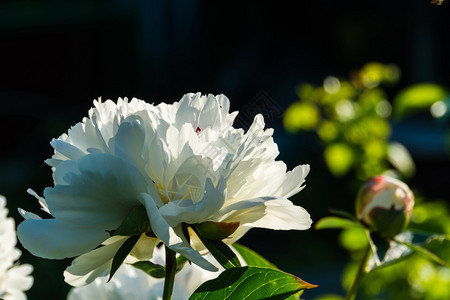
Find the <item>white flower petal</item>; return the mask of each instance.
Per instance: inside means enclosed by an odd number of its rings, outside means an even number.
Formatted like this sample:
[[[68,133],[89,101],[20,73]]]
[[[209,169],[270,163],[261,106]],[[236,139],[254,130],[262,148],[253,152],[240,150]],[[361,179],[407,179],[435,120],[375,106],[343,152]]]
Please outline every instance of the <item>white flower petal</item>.
[[[86,154],[86,153],[75,146],[71,145],[71,144],[61,140],[57,139],[53,139],[50,144],[51,144],[54,149],[63,155],[70,159],[75,160],[79,159],[81,157]]]
[[[310,167],[309,165],[301,165],[294,168],[293,170],[288,172],[285,176],[285,180],[280,184],[281,192],[279,196],[283,197],[288,198],[296,194],[304,188],[303,184],[308,173],[309,173]]]
[[[158,300],[162,299],[164,280],[163,278],[159,279],[149,276],[145,273],[131,266],[124,264],[119,268],[110,282],[107,282],[107,277],[102,277],[98,278],[92,283],[82,287],[77,287],[70,290],[67,300],[75,300],[94,299],[98,300],[125,299],[145,299]],[[205,281],[215,278],[218,274],[213,272],[209,272],[193,264],[187,264],[175,277],[173,296],[173,300],[187,300],[192,293]],[[165,260],[165,254],[164,247],[155,249],[155,255],[151,261],[157,264],[164,264]],[[207,258],[213,258],[209,254]]]
[[[96,278],[100,276],[107,276],[109,273],[114,256],[125,241],[126,241],[127,237],[116,237],[114,242],[100,247],[76,258],[64,273],[65,281],[73,286],[81,286],[91,282]]]
[[[193,249],[184,236],[181,226],[179,226],[174,228],[174,230],[177,234],[182,239],[182,243],[169,248],[178,253],[179,253],[185,257],[191,262],[208,271],[215,272],[219,269],[215,265],[208,260],[197,251]]]
[[[66,174],[66,179],[69,185],[57,185],[53,188],[47,188],[44,193],[48,206],[54,217],[69,222],[76,222],[85,226],[98,226],[103,224],[105,230],[115,229],[126,216],[132,207],[140,204],[136,196],[147,189],[147,183],[138,170],[130,164],[120,159],[109,154],[88,154],[76,162],[80,173],[70,173]]]
[[[39,196],[36,192],[31,189],[27,189],[27,193],[33,196],[37,199],[38,199],[40,206],[41,204],[41,209],[47,213],[50,213],[48,206],[44,198]]]
[[[304,230],[309,229],[312,223],[310,216],[304,208],[293,205],[293,203],[286,199],[279,198],[277,199],[266,201],[260,205],[237,211],[226,219],[229,222],[238,221],[243,225],[250,227],[255,227],[282,230]]]
[[[153,231],[157,239],[140,239],[126,261],[151,257],[154,245],[159,240],[201,267],[211,270],[215,268],[194,249],[201,249],[195,242],[194,236],[189,244],[181,229],[181,223],[194,224],[209,221],[238,222],[242,224],[227,242],[238,239],[252,227],[301,230],[309,228],[312,220],[303,208],[293,205],[287,198],[299,192],[304,186],[304,181],[309,169],[308,165],[298,166],[288,173],[285,163],[275,160],[279,152],[272,137],[274,129],[265,129],[264,118],[258,114],[247,132],[232,126],[236,113],[229,113],[230,101],[223,95],[213,96],[190,93],[174,104],[162,103],[155,106],[136,99],[118,99],[117,103],[110,101],[94,101],[94,106],[83,120],[51,143],[55,150],[53,157],[45,162],[52,166],[55,187],[45,189],[44,198],[37,196],[44,210],[51,213],[55,220],[40,220],[37,215],[21,210],[21,214],[27,219],[20,228],[25,246],[46,257],[64,257],[68,255],[81,255],[93,249],[101,242],[111,246],[118,241],[112,238],[105,241],[106,230],[116,229],[134,206],[144,205]],[[49,238],[50,244],[37,245],[40,238]],[[86,272],[77,275],[81,283],[86,283]],[[96,271],[87,275],[91,280],[100,274]],[[79,240],[81,244],[69,249]],[[69,236],[75,236],[74,241],[69,241]],[[65,224],[57,229],[55,224]]]
[[[20,266],[16,261],[21,257],[21,251],[16,248],[17,239],[16,238],[15,224],[13,219],[8,217],[8,210],[6,207],[6,198],[0,195],[0,296],[2,299],[9,300],[26,299],[24,291],[30,289],[33,283],[33,279],[30,275],[33,269],[32,265],[25,264]]]
[[[18,208],[18,211],[21,216],[25,219],[42,219],[41,217],[33,213],[25,211],[24,209]]]
[[[66,185],[70,184],[73,174],[79,174],[80,172],[79,170],[77,161],[69,160],[65,160],[58,163],[57,167],[54,168],[53,175],[53,180],[55,185],[59,184],[60,185]],[[48,210],[48,206],[47,204],[47,208]]]
[[[255,227],[282,230],[290,230],[294,229],[299,230],[304,230],[310,228],[312,222],[309,215],[306,210],[301,207],[293,205],[293,203],[287,199],[281,198],[266,197],[264,198],[257,198],[238,202],[223,209],[221,217],[216,221],[225,222],[240,222],[241,225],[248,227]]]
[[[12,291],[17,290],[15,291],[20,291],[27,290],[31,288],[33,284],[33,277],[30,276],[34,268],[30,265],[26,264],[24,265],[19,265],[14,267],[9,270],[7,275],[8,277],[8,289]]]
[[[140,261],[147,260],[151,259],[153,255],[153,249],[157,246],[160,241],[158,238],[150,237],[143,234],[138,241],[130,253],[130,254],[127,258],[126,263],[132,263],[136,261]]]
[[[184,256],[191,261],[197,264],[207,270],[216,271],[216,267],[203,258],[198,252],[194,250],[190,247],[182,234],[178,235],[162,216],[159,211],[159,210],[150,195],[146,194],[141,194],[141,196],[143,203],[146,208],[149,219],[151,224],[152,230],[158,238],[162,240],[169,248],[179,253]]]
[[[33,254],[40,257],[58,259],[77,256],[87,252],[93,249],[106,239],[110,235],[101,227],[84,227],[62,222],[56,219],[27,219],[19,225],[17,230],[19,239],[24,247]]]
[[[152,197],[148,194],[142,192],[141,197],[142,202],[146,209],[150,222],[152,230],[158,238],[162,240],[166,245],[170,246],[181,243],[183,241],[175,233],[164,218],[162,217],[156,204]]]
[[[210,217],[214,215],[224,204],[226,196],[226,183],[223,177],[215,188],[211,180],[207,177],[205,188],[205,193],[203,198],[199,202],[195,203],[190,199],[176,201],[172,201],[160,208],[160,213],[164,218],[172,227],[176,227],[183,222],[188,224],[192,224],[204,222]]]
[[[129,117],[126,122],[122,123],[119,128],[113,140],[114,142],[114,154],[119,157],[126,161],[131,163],[143,173],[144,160],[143,162],[142,151],[143,145],[145,138],[145,133],[144,129],[140,123],[138,117]]]

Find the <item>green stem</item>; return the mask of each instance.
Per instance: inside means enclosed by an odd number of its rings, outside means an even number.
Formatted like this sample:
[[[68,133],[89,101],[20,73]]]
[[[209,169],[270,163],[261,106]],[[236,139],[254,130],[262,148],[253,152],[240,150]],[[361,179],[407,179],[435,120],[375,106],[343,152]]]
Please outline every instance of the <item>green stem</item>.
[[[368,245],[362,258],[359,266],[357,272],[354,282],[347,294],[346,298],[344,299],[349,300],[354,300],[361,280],[366,272],[365,273],[365,268],[369,259],[371,251],[371,247],[372,246]]]
[[[176,270],[177,263],[176,260],[176,253],[170,249],[166,246],[165,245],[166,263],[166,270],[164,286],[163,295],[163,300],[170,300],[172,299],[172,295]]]

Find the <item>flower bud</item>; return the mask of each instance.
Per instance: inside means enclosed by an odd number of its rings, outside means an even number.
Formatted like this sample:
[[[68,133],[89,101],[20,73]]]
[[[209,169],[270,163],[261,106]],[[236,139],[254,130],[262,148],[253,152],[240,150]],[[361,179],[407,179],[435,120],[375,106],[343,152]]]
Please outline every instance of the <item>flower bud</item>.
[[[358,218],[372,229],[384,237],[392,237],[403,231],[407,226],[409,222],[414,204],[414,196],[412,192],[406,184],[396,179],[385,176],[378,176],[371,179],[363,186],[359,192],[356,203],[356,213]]]

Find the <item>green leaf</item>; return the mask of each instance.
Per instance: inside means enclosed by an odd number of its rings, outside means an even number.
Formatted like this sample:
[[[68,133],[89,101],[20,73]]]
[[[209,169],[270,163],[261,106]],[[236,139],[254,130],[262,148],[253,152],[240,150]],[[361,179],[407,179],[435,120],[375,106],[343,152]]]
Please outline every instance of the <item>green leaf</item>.
[[[339,217],[332,216],[328,216],[321,219],[316,223],[315,228],[315,229],[319,230],[324,229],[335,229],[354,228],[359,228],[364,229],[364,227],[358,222],[351,220]]]
[[[429,83],[421,83],[406,88],[400,92],[399,92],[393,102],[393,110],[395,118],[399,118],[407,114],[417,110],[423,109],[427,109],[433,104],[438,101],[442,101],[446,97],[446,93],[445,89],[438,85]]]
[[[195,300],[200,299],[205,300],[228,299],[285,299],[290,296],[296,294],[305,289],[310,289],[317,286],[308,283],[290,274],[274,269],[259,267],[247,266],[243,267],[229,269],[222,272],[218,278],[205,282],[191,295],[190,300]]]
[[[164,278],[166,272],[165,267],[158,264],[155,264],[150,261],[139,261],[130,265],[134,267],[143,271],[149,275],[155,278]]]
[[[352,252],[355,251],[361,251],[367,247],[368,243],[368,239],[367,230],[362,228],[354,227],[350,227],[342,230],[339,235],[339,242],[342,247]]]
[[[115,273],[136,244],[140,237],[140,235],[132,235],[134,236],[130,236],[118,250],[115,255],[113,259],[110,274],[108,281],[109,282],[112,278]]]
[[[257,253],[250,249],[242,245],[235,243],[234,242],[233,246],[238,252],[242,257],[248,266],[251,266],[264,267],[277,269],[277,267],[273,264]]]
[[[393,241],[389,241],[388,248],[384,253],[381,260],[378,255],[378,251],[379,243],[375,243],[376,245],[372,250],[372,255],[367,265],[366,270],[368,272],[386,267],[399,262],[409,257],[412,252],[409,248],[399,243]],[[397,235],[396,238],[406,241],[412,241],[412,236],[411,232],[404,232],[404,233]]]
[[[329,209],[330,213],[335,215],[343,217],[351,220],[358,221],[358,219],[352,214],[346,211],[337,209]]]
[[[445,261],[447,266],[450,265],[450,236],[448,235],[442,234],[440,235],[434,235],[430,237],[422,244],[421,243],[421,247],[433,253],[444,260]]]
[[[295,102],[286,110],[283,121],[285,127],[288,131],[292,132],[296,132],[300,130],[311,130],[315,128],[319,122],[320,118],[320,113],[317,107],[311,103],[303,102]]]
[[[324,155],[325,161],[330,172],[334,175],[338,177],[345,175],[350,169],[354,163],[355,159],[355,154],[352,148],[348,144],[344,143],[334,143],[329,145],[325,148]]]
[[[235,253],[230,249],[228,245],[219,240],[211,240],[204,237],[197,229],[195,225],[191,227],[200,239],[201,241],[219,263],[226,269],[237,267],[241,267],[239,260]]]
[[[430,235],[427,240],[421,244],[415,245],[411,242],[414,239],[415,233],[408,231],[398,235],[389,242],[390,246],[381,261],[380,260],[376,261],[376,259],[373,255],[367,266],[367,271],[371,271],[389,266],[402,261],[408,258],[416,252],[442,265],[447,266],[449,265],[450,257],[450,240],[444,235]]]
[[[126,236],[139,235],[145,232],[150,233],[151,229],[150,224],[146,210],[143,206],[137,206],[132,209],[128,215],[121,224],[116,230],[109,231],[111,236],[115,236],[119,235],[122,236]]]
[[[408,247],[409,248],[414,251],[421,254],[439,264],[443,266],[449,266],[448,262],[447,262],[437,255],[431,250],[427,249],[441,250],[440,248],[446,247],[448,254],[449,246],[449,240],[444,236],[440,236],[436,235],[430,237],[426,242],[420,245],[416,245],[406,242],[395,240],[394,241]],[[436,248],[436,243],[438,246]]]

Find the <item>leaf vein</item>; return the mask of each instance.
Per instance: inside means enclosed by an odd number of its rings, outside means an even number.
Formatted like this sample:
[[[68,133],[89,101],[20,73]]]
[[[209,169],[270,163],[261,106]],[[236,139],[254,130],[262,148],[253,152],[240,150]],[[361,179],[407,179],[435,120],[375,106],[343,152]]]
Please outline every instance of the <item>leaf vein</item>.
[[[256,273],[254,274],[250,274],[250,276],[246,277],[239,282],[231,292],[225,299],[228,299],[234,292],[239,286],[247,280],[254,276],[259,274],[260,273]]]
[[[287,283],[285,284],[280,286],[273,291],[270,295],[271,296],[275,294],[273,293],[275,293],[279,290],[289,285],[292,285],[297,286],[297,284],[293,283]]]

